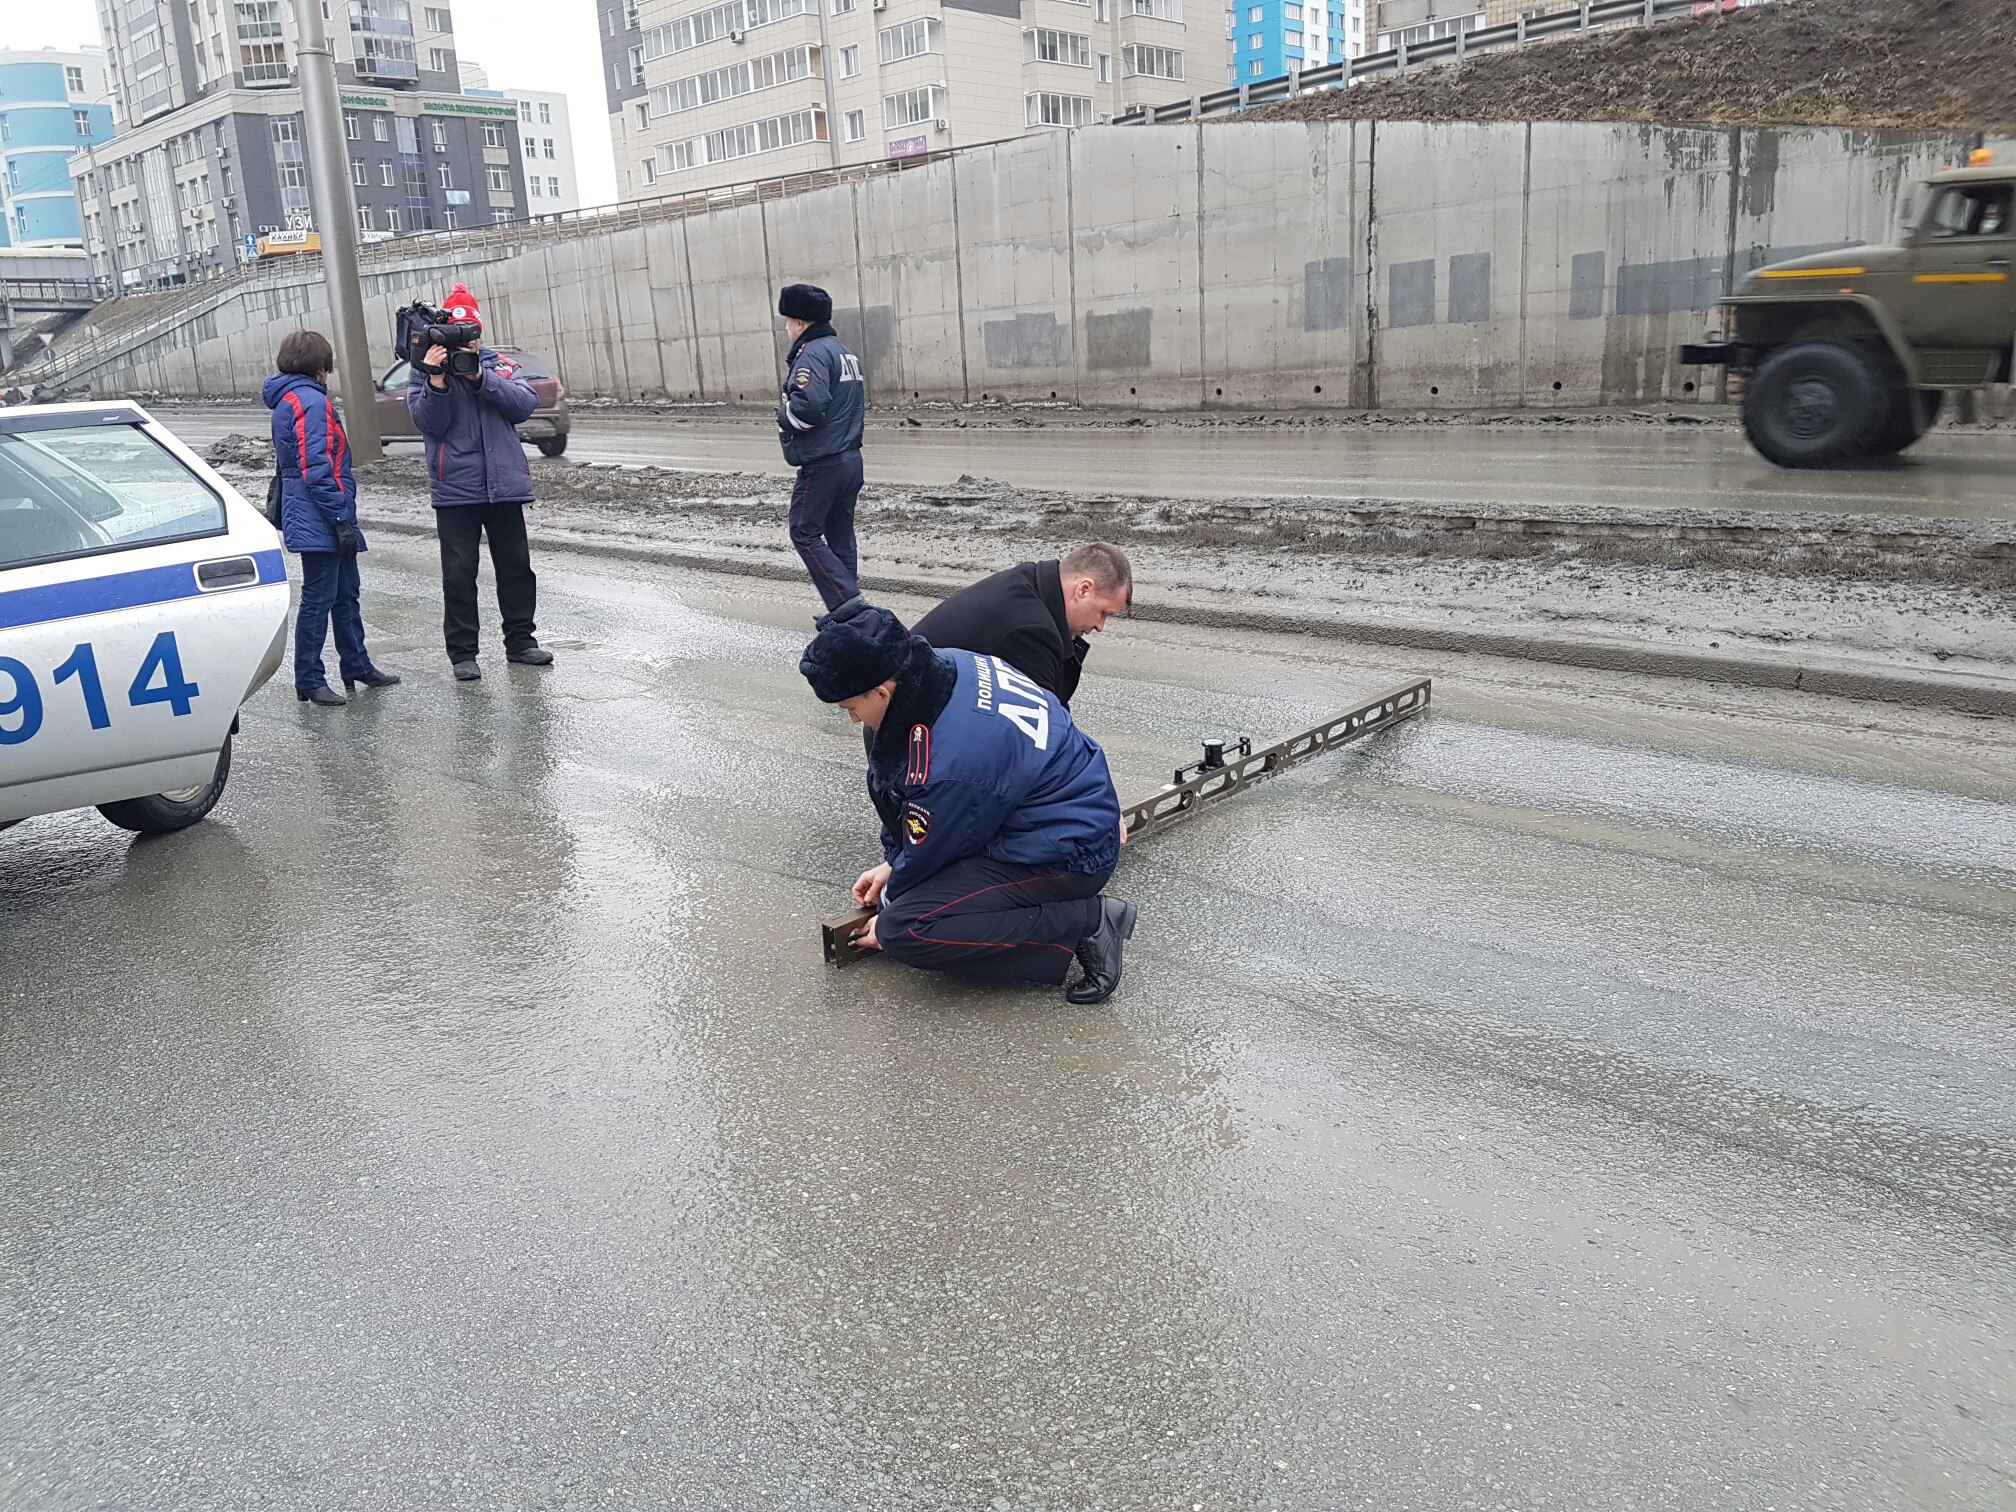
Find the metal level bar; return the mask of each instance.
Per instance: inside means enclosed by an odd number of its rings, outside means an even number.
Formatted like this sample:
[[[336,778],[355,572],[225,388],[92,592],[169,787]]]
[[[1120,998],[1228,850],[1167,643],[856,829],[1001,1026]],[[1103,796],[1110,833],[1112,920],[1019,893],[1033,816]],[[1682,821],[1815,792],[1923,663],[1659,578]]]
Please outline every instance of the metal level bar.
[[[1207,805],[1241,792],[1276,774],[1331,749],[1406,720],[1428,709],[1432,694],[1432,679],[1424,678],[1392,690],[1337,717],[1248,755],[1229,755],[1223,766],[1201,771],[1180,783],[1166,785],[1152,796],[1122,806],[1122,817],[1130,847],[1146,836],[1163,831]],[[876,952],[859,948],[853,941],[874,915],[869,909],[821,924],[823,958],[837,969]]]

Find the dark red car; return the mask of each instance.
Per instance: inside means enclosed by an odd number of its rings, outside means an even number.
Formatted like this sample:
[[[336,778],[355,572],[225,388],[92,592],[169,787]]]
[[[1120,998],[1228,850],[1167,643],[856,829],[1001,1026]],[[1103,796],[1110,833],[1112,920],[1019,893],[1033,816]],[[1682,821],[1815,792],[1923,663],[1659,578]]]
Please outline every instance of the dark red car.
[[[532,442],[546,456],[557,457],[565,451],[571,424],[564,386],[548,362],[522,349],[507,346],[494,349],[513,362],[538,395],[539,407],[530,418],[516,428],[521,441]],[[377,380],[377,410],[382,440],[421,439],[405,403],[411,365],[402,359]]]

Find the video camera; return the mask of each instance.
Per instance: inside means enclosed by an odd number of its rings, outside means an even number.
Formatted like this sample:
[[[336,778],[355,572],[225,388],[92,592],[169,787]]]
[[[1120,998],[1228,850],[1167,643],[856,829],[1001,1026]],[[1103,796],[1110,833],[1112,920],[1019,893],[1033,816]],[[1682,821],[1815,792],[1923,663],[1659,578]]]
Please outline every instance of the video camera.
[[[465,378],[475,378],[482,372],[478,348],[482,332],[480,321],[456,321],[444,310],[417,302],[397,310],[395,317],[395,355],[429,375],[443,372]],[[444,366],[429,366],[424,355],[435,344],[448,349]]]

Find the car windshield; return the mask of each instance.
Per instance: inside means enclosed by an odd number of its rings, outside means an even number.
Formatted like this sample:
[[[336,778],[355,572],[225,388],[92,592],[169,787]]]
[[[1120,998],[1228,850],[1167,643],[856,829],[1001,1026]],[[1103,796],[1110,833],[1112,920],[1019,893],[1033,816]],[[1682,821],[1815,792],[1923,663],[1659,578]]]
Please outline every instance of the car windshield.
[[[1934,199],[1926,224],[1927,232],[1936,237],[2004,236],[2011,231],[2011,201],[2016,192],[2006,183],[1947,188]]]
[[[222,499],[138,426],[93,424],[0,434],[0,568],[96,552],[123,549],[225,531],[227,523]]]

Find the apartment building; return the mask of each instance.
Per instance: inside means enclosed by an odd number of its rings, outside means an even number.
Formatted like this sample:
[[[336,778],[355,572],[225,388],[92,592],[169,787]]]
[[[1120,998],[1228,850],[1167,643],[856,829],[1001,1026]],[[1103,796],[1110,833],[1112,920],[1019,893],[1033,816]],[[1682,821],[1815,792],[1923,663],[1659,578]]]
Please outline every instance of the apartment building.
[[[894,159],[1107,119],[1133,107],[1217,87],[1227,65],[1221,9],[1201,9],[1187,19],[1183,0],[640,0],[598,0],[620,195],[632,198],[727,185],[825,167]]]
[[[581,202],[567,98],[563,93],[518,89],[494,89],[481,65],[464,59],[459,65],[464,94],[477,98],[507,100],[517,108],[527,191],[526,210],[530,216],[580,208]]]
[[[252,257],[258,234],[312,225],[290,0],[190,0],[172,5],[143,0],[101,0],[100,17],[122,129],[109,140],[77,154],[69,161],[93,269],[128,289],[209,277]],[[450,5],[412,5],[406,0],[323,0],[334,48],[359,228],[366,238],[518,219],[528,213],[529,198],[514,103],[461,94]]]
[[[82,221],[67,163],[78,148],[110,137],[113,127],[104,54],[97,49],[0,50],[0,248],[81,248]]]
[[[1339,63],[1368,51],[1368,14],[1376,0],[1263,0],[1259,3],[1236,3],[1224,13],[1229,56],[1224,81],[1229,84],[1272,77]]]
[[[1452,36],[1504,20],[1515,19],[1520,10],[1559,9],[1565,0],[1526,0],[1525,4],[1509,8],[1504,15],[1494,15],[1487,24],[1487,0],[1373,0],[1371,24],[1372,40],[1367,50],[1378,51],[1392,48],[1404,41],[1408,46]]]

